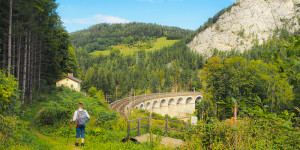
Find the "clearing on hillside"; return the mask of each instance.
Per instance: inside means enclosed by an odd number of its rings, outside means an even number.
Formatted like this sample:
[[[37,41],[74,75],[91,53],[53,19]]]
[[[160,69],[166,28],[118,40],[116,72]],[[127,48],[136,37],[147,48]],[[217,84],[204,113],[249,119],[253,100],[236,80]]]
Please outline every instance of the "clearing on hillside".
[[[158,50],[164,47],[166,47],[170,46],[179,41],[180,40],[167,40],[167,38],[165,37],[160,37],[162,38],[158,38],[156,42],[154,43],[152,48],[145,49],[146,53],[147,52]],[[130,48],[125,45],[118,45],[113,47],[120,50],[121,54],[126,55],[131,55],[140,50],[142,49],[135,47]],[[110,50],[106,50],[104,51],[95,51],[90,54],[98,56],[103,55],[108,55],[110,54]]]

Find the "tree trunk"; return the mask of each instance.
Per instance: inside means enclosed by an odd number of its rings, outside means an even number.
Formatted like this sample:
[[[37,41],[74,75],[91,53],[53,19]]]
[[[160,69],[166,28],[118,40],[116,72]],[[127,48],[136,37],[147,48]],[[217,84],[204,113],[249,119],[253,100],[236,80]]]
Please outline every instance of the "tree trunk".
[[[21,101],[23,104],[24,102],[25,97],[26,85],[26,79],[27,71],[26,73],[27,69],[27,49],[28,39],[27,34],[26,32],[25,39],[25,44],[24,53],[24,57],[23,61],[24,59],[23,63],[24,61],[23,66],[24,64],[23,68],[23,72],[22,85]]]
[[[15,30],[16,32],[15,28],[16,30],[16,26],[14,26],[13,42],[12,49],[12,65],[11,63],[12,67],[12,73],[11,74],[15,76],[16,76],[15,72],[17,71],[15,71],[16,67],[16,63],[15,65],[16,61],[16,35]]]
[[[34,52],[35,46],[34,48],[35,38],[34,40],[33,36],[31,36],[31,41],[30,48],[31,46],[30,51],[31,51],[30,54],[30,58],[31,56],[30,60],[32,60],[28,63],[30,63],[29,73],[30,71],[29,82],[29,101],[32,102],[33,85],[34,79],[33,81],[34,71]]]
[[[12,0],[10,0],[9,20],[9,27],[8,42],[8,62],[7,69],[8,67],[7,73],[10,74],[11,72],[11,55],[12,57],[11,53],[12,55],[11,51],[12,52],[11,50],[12,46],[11,48],[12,42],[12,36],[11,38],[12,30]]]
[[[34,87],[36,87],[36,83],[37,71],[37,48],[38,50],[37,43],[37,39],[35,36],[34,49],[34,58],[33,67],[34,65],[33,70],[33,83]]]
[[[28,52],[28,62],[27,60],[28,66],[27,73],[29,74],[27,76],[28,80],[27,78],[28,86],[28,90],[27,92],[30,103],[32,99],[31,94],[32,86],[31,82],[32,83],[31,79],[32,71],[32,64],[31,66],[32,62],[31,64],[32,60],[32,38],[31,31],[30,30],[29,35],[28,39],[29,37]]]
[[[28,48],[27,55],[27,59],[28,59],[26,63],[27,63],[27,69],[26,74],[27,72],[27,78],[26,83],[27,81],[26,85],[27,83],[27,93],[26,91],[27,95],[27,99],[28,97],[28,93],[29,95],[28,89],[29,91],[29,86],[30,72],[30,60],[31,62],[30,57],[31,59],[30,54],[31,54],[30,45],[31,41],[30,36],[31,32],[29,32],[28,37],[28,45],[27,43]]]
[[[39,55],[39,59],[38,74],[38,91],[40,89],[40,85],[41,73],[42,57],[42,40],[40,43],[40,47],[39,52],[40,50]]]
[[[20,69],[21,55],[21,50],[22,38],[20,34],[19,36],[18,46],[17,57],[17,69],[16,76],[18,81],[20,81],[21,77],[20,79],[20,71],[21,67]]]

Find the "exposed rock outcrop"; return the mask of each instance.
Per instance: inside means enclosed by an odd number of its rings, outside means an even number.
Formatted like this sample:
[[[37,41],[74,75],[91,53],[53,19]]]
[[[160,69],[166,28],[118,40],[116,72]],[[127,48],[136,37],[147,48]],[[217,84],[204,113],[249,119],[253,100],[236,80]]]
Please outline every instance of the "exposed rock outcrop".
[[[253,46],[255,40],[260,44],[264,43],[262,42],[269,39],[274,34],[276,29],[280,29],[284,28],[291,32],[299,30],[300,24],[299,18],[300,12],[300,0],[237,0],[231,10],[221,15],[217,22],[210,27],[199,33],[194,38],[188,45],[191,49],[200,53],[210,56],[213,49],[217,49],[221,51],[228,51],[232,49],[236,49],[242,51],[249,49]]]

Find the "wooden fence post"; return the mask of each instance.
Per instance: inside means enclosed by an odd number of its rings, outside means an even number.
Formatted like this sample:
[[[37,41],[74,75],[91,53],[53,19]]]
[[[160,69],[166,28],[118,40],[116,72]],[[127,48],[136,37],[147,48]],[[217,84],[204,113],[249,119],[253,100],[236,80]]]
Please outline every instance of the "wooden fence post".
[[[188,133],[188,123],[186,123],[186,130]]]
[[[127,138],[131,137],[130,136],[130,121],[127,121]]]
[[[138,130],[137,135],[140,136],[140,127],[141,119],[138,119]]]
[[[168,119],[166,119],[165,134],[165,136],[168,136]]]

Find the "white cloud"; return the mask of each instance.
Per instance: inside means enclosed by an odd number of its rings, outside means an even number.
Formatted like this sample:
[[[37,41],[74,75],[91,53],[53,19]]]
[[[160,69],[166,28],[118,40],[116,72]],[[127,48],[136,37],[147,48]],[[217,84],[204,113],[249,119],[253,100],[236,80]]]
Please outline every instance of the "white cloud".
[[[66,19],[61,19],[62,22],[66,23],[70,23],[70,21]]]
[[[70,23],[85,24],[90,24],[107,23],[128,23],[132,21],[124,19],[117,17],[111,16],[107,16],[99,14],[97,14],[92,17],[84,18],[68,19],[62,19],[62,22],[66,23]]]

